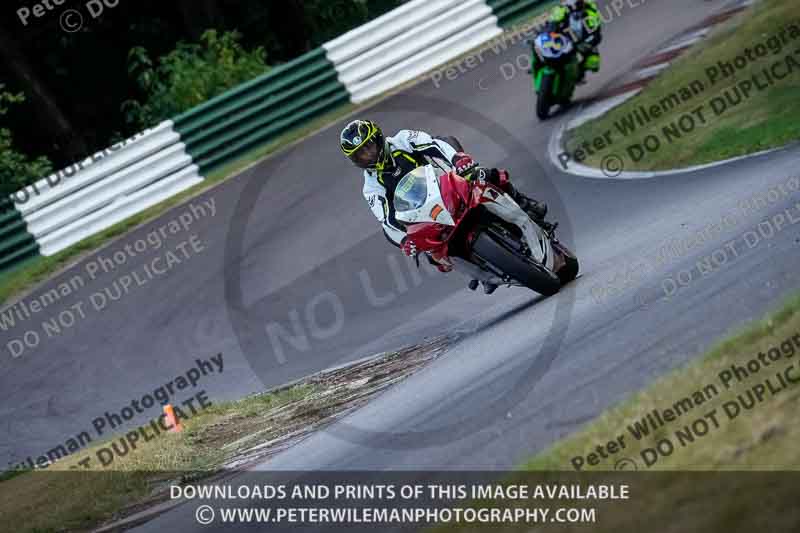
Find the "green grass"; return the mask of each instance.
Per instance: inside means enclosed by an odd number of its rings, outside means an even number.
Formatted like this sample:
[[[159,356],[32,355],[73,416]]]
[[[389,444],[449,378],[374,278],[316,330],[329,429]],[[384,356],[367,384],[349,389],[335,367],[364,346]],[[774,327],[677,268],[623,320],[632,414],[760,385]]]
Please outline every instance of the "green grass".
[[[193,479],[212,474],[241,449],[236,444],[245,443],[254,444],[274,438],[287,430],[288,424],[281,424],[280,409],[295,404],[300,411],[320,389],[315,385],[299,385],[284,390],[257,395],[238,401],[212,405],[184,422],[184,430],[180,433],[163,433],[146,444],[139,443],[136,449],[123,457],[116,457],[110,468],[104,469],[97,460],[90,463],[90,470],[79,466],[79,460],[93,456],[104,443],[97,443],[59,461],[45,470],[7,472],[0,475],[0,524],[18,524],[14,531],[48,532],[89,529],[120,514],[121,510],[142,505],[171,482],[180,482],[184,475]]]
[[[747,389],[771,377],[776,384],[775,373],[795,363],[796,358],[782,359],[741,381],[736,381],[726,390],[717,375],[735,364],[742,366],[760,352],[781,344],[786,339],[800,334],[800,294],[765,319],[748,325],[739,333],[720,343],[695,362],[666,376],[590,423],[576,434],[559,442],[524,465],[525,470],[573,470],[572,459],[578,456],[586,457],[596,446],[625,435],[626,449],[610,456],[595,466],[586,466],[581,470],[613,470],[617,460],[623,456],[633,458],[641,469],[658,470],[703,470],[800,469],[800,447],[795,446],[800,436],[800,427],[797,423],[800,412],[800,384],[789,387],[729,421],[723,411],[722,404],[746,393]],[[720,394],[639,441],[630,434],[628,426],[654,409],[663,410],[711,383],[716,384]],[[641,450],[655,446],[659,438],[668,437],[675,441],[674,432],[715,408],[720,412],[720,428],[684,447],[677,445],[675,453],[648,468],[641,459]],[[800,357],[800,347],[796,347],[796,353]]]
[[[718,161],[785,145],[800,138],[800,107],[797,96],[800,91],[800,69],[763,91],[756,91],[742,103],[716,116],[710,102],[717,97],[722,97],[736,85],[789,55],[800,61],[794,52],[800,45],[800,38],[790,40],[778,55],[769,55],[751,63],[732,77],[711,84],[706,69],[722,61],[731,61],[744,54],[746,49],[765,42],[792,21],[800,24],[800,3],[777,0],[763,0],[719,27],[710,38],[697,45],[646,87],[640,94],[604,115],[569,132],[566,149],[571,152],[584,141],[591,142],[608,131],[612,132],[613,146],[597,152],[583,162],[588,165],[600,167],[603,157],[613,153],[623,158],[625,170],[664,170]],[[649,109],[668,96],[698,80],[704,84],[705,90],[647,125],[626,136],[617,129],[616,123],[641,106]],[[662,129],[702,105],[705,123],[698,119],[696,129],[684,134],[680,140],[669,142]],[[661,147],[635,162],[627,150],[629,146],[642,143],[647,135],[654,135],[660,139]]]
[[[284,386],[239,400],[206,406],[193,412],[187,408],[182,410],[190,418],[182,420],[183,432],[160,432],[156,436],[151,424],[145,424],[147,435],[141,433],[134,449],[120,448],[124,434],[114,435],[60,459],[44,470],[28,470],[0,473],[0,531],[6,523],[18,525],[15,530],[32,532],[90,530],[101,524],[113,524],[121,530],[120,519],[139,520],[134,515],[140,511],[148,511],[169,498],[169,486],[187,483],[219,483],[257,463],[263,463],[275,454],[323,428],[343,414],[355,409],[441,355],[449,344],[448,337],[438,337],[420,345],[413,345],[335,369],[321,372]],[[113,461],[109,461],[110,446],[116,446]]]
[[[763,319],[748,325],[737,334],[719,343],[699,359],[671,373],[607,411],[575,433],[533,457],[504,479],[502,484],[582,484],[629,484],[632,498],[628,501],[493,501],[484,506],[497,508],[530,506],[551,508],[563,505],[573,508],[596,508],[598,521],[593,524],[542,524],[533,529],[526,524],[492,526],[468,525],[449,525],[432,528],[439,533],[483,531],[518,532],[531,531],[619,533],[631,531],[678,532],[750,532],[769,523],[770,531],[797,531],[800,515],[797,505],[797,476],[778,473],[800,470],[800,423],[800,383],[788,387],[729,421],[721,406],[769,377],[791,365],[798,369],[799,345],[794,354],[726,389],[720,388],[721,394],[639,441],[626,428],[652,410],[670,408],[675,402],[710,383],[719,383],[719,373],[734,364],[743,365],[760,352],[781,344],[785,339],[800,335],[800,294]],[[675,433],[713,409],[718,411],[719,426],[684,446],[680,445]],[[625,436],[626,447],[591,466],[586,465],[576,472],[572,459],[596,451],[596,447],[617,439],[620,434]],[[651,448],[662,438],[670,438],[676,448],[670,456],[661,458],[648,469],[641,457],[642,449]],[[623,457],[637,462],[637,472],[615,471],[615,464]],[[470,507],[480,506],[480,502],[470,502]],[[632,470],[629,462],[624,470]]]

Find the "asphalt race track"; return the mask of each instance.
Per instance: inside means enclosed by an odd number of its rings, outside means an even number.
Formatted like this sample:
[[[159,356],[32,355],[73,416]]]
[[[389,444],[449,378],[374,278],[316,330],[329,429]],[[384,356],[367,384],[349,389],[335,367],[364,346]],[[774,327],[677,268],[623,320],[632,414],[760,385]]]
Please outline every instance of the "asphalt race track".
[[[466,290],[463,277],[416,271],[383,237],[360,194],[360,176],[341,155],[335,140],[344,120],[191,201],[195,204],[214,199],[216,212],[170,240],[168,248],[196,233],[205,251],[71,327],[13,359],[4,347],[37,323],[31,318],[0,336],[0,405],[9,406],[0,412],[0,461],[12,464],[41,453],[91,425],[94,418],[120,408],[195,365],[194,359],[224,353],[224,372],[203,377],[201,384],[213,401],[236,398],[335,365],[443,333],[458,334],[450,353],[340,422],[272,459],[263,469],[502,469],[514,466],[662,374],[702,352],[724,334],[761,315],[800,285],[797,257],[800,247],[800,226],[789,225],[750,249],[741,235],[795,204],[796,193],[752,211],[742,211],[740,202],[798,176],[798,146],[701,172],[653,179],[624,181],[584,179],[559,172],[545,155],[551,133],[564,116],[541,125],[534,117],[529,75],[522,71],[507,80],[500,67],[526,52],[521,43],[499,53],[485,52],[479,67],[437,87],[429,80],[359,113],[380,122],[386,132],[408,127],[455,136],[483,163],[508,167],[520,188],[550,203],[552,218],[561,222],[562,238],[580,257],[583,276],[556,296],[545,300],[521,289],[499,289],[492,297]],[[625,10],[606,27],[603,48],[604,69],[577,94],[584,100],[630,69],[638,58],[724,4],[691,0],[650,0]],[[736,216],[736,223],[663,265],[639,273],[627,287],[612,294],[600,289],[669,242],[695,233],[728,215]],[[739,243],[734,256],[705,276],[697,274],[674,294],[664,294],[668,281],[734,240]],[[186,505],[140,528],[144,531],[194,531],[193,505]],[[102,255],[140,238],[188,207],[182,206],[98,252]],[[124,273],[141,267],[150,255],[129,260],[122,269],[100,277],[82,291],[97,291]],[[90,256],[33,293],[36,298],[84,267]],[[39,321],[88,297],[81,291],[59,301]],[[153,412],[129,422],[143,423]]]

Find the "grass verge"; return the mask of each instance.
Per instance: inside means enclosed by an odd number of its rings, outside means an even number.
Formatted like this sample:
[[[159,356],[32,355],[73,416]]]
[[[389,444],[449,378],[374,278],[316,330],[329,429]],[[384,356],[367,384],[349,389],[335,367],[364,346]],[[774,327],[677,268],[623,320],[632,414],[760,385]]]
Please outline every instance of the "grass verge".
[[[800,469],[800,450],[796,444],[800,435],[800,364],[800,294],[776,311],[711,349],[704,357],[672,373],[603,414],[575,434],[553,445],[498,481],[503,486],[573,486],[628,485],[630,498],[626,500],[497,499],[469,501],[472,508],[548,510],[550,517],[535,526],[536,531],[562,533],[640,531],[663,532],[750,532],[766,526],[771,531],[797,531],[800,524],[800,510],[797,505],[797,473]],[[531,524],[524,522],[489,526],[477,524],[443,525],[431,529],[436,533],[486,531],[516,532],[532,531]],[[550,523],[559,508],[595,511],[594,520],[572,523]],[[669,409],[678,416],[644,435],[641,427],[646,416],[658,411],[665,420]],[[672,453],[658,454],[659,442],[670,441]],[[748,377],[735,378],[733,365],[746,369]],[[702,392],[712,383],[719,393],[707,398]],[[576,472],[576,457],[584,461]],[[759,361],[760,370],[751,365],[754,359]],[[669,448],[663,443],[659,448],[666,452]],[[622,435],[625,447],[618,445]],[[608,443],[617,444],[613,452]]]
[[[212,405],[195,413],[182,421],[184,428],[180,433],[148,431],[152,438],[146,442],[140,438],[134,450],[123,446],[120,434],[104,442],[98,442],[58,461],[45,470],[0,472],[0,524],[17,524],[15,531],[45,532],[90,530],[100,524],[118,521],[168,500],[170,485],[229,476],[284,449],[343,414],[362,405],[378,393],[408,376],[443,353],[448,339],[440,338],[421,346],[415,346],[320,373],[283,388],[236,401]],[[105,457],[107,466],[102,466],[100,453]]]
[[[113,440],[95,444],[83,451],[58,461],[45,471],[19,471],[8,473],[0,488],[8,497],[0,500],[0,524],[24,524],[24,530],[38,532],[84,530],[113,517],[129,506],[140,506],[158,495],[159,487],[181,481],[184,475],[199,472],[213,473],[222,467],[231,452],[231,444],[246,435],[261,431],[276,433],[274,417],[281,409],[306,402],[320,389],[310,386],[299,386],[271,394],[259,395],[237,402],[213,405],[182,422],[184,429],[182,433],[161,433],[153,440],[122,456],[115,456],[112,464],[106,470],[93,460],[89,469],[82,469],[80,462],[88,457],[94,459],[100,449],[108,449]]]
[[[526,464],[525,470],[573,470],[575,457],[582,457],[581,471],[614,469],[621,457],[631,459],[640,470],[800,470],[800,449],[795,445],[800,437],[798,421],[800,407],[800,298],[798,294],[778,310],[716,346],[697,361],[666,376],[592,422],[575,435],[561,441]],[[589,465],[589,455],[622,436],[626,447],[604,457],[595,454],[596,465]],[[669,440],[675,451],[668,456],[657,456],[643,450],[656,448],[662,439]],[[664,424],[645,433],[642,429],[645,417],[659,411]],[[733,374],[733,366],[747,369],[748,376]],[[715,410],[717,422],[703,415]],[[750,363],[763,355],[767,362]],[[672,412],[674,420],[666,420],[668,410]],[[692,427],[698,418],[706,421]],[[632,462],[617,467],[633,467]],[[688,424],[691,435],[684,430]]]
[[[800,108],[797,104],[797,95],[800,90],[800,56],[796,52],[800,44],[800,3],[777,0],[762,0],[746,11],[720,26],[711,37],[692,48],[636,96],[602,116],[586,123],[569,132],[566,147],[570,154],[587,141],[590,145],[610,131],[612,144],[588,156],[582,163],[597,167],[602,166],[603,158],[613,154],[622,158],[625,170],[664,170],[708,163],[782,146],[800,138]],[[747,50],[763,46],[767,52],[726,78],[710,75],[706,69],[717,68],[719,62],[734,62],[738,56],[746,56]],[[768,86],[764,72],[777,62],[779,74],[790,74]],[[641,126],[632,118],[635,111],[644,108],[653,120]],[[642,145],[649,135],[649,150],[628,150],[631,145]],[[741,84],[751,82],[749,97],[744,97]],[[779,46],[767,43],[775,36],[783,43]],[[795,26],[781,36],[790,23]],[[757,88],[754,76],[762,88]]]

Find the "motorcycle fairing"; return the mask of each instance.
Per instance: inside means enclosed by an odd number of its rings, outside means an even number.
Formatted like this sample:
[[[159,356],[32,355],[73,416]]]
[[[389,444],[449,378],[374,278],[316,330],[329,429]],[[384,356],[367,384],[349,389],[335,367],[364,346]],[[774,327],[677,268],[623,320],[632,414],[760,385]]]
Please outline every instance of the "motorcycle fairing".
[[[493,189],[487,189],[483,196],[488,199],[483,204],[491,213],[516,226],[520,229],[528,245],[532,258],[549,269],[553,269],[554,265],[553,253],[549,240],[538,225],[533,222],[530,218],[509,195]],[[485,194],[492,190],[490,196]]]
[[[559,33],[555,32],[543,33],[537,36],[534,41],[534,48],[539,57],[546,60],[553,60],[565,55],[571,53],[574,45],[570,39]]]
[[[398,220],[411,224],[428,222],[450,226],[455,226],[455,222],[452,217],[450,212],[446,207],[441,192],[438,179],[439,175],[446,175],[442,172],[437,170],[431,165],[419,166],[410,172],[399,182],[395,191],[395,198],[408,203],[410,208],[402,211],[396,211],[395,215]],[[419,191],[424,181],[426,193],[424,198],[409,194],[412,190]]]
[[[429,252],[436,258],[447,257],[448,238],[463,219],[462,215],[467,203],[470,209],[481,204],[494,215],[520,229],[533,259],[550,269],[554,266],[553,252],[549,239],[509,195],[491,184],[473,185],[455,174],[443,172],[429,164],[412,170],[399,182],[395,194],[396,219],[409,224],[408,231],[409,236],[413,235],[416,246],[421,251]],[[398,203],[402,204],[407,209],[399,209]]]

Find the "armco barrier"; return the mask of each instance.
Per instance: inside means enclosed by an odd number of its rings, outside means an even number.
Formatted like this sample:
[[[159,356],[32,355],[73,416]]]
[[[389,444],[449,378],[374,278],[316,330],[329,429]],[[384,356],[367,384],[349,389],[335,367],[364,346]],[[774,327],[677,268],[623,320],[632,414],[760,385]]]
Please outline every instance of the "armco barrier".
[[[322,45],[326,52],[329,60],[336,65],[358,57],[371,49],[373,43],[391,40],[403,35],[408,29],[425,22],[433,18],[446,13],[459,3],[452,0],[412,0],[384,14],[363,25],[353,29]]]
[[[323,45],[329,59],[335,66],[341,81],[347,88],[354,103],[360,103],[411,80],[503,33],[490,7],[482,0],[413,0],[400,7]]]
[[[14,195],[17,208],[25,215],[33,213],[100,180],[107,175],[110,168],[115,168],[135,159],[156,153],[165,145],[177,141],[178,136],[169,130],[168,124],[141,132],[130,139],[88,157],[46,177],[20,191]]]
[[[0,271],[5,270],[27,259],[38,255],[39,247],[35,239],[27,229],[27,225],[24,220],[21,213],[16,209],[10,200],[4,200],[0,206]]]
[[[27,225],[27,229],[35,238],[43,255],[52,255],[75,243],[202,181],[178,134],[174,130],[171,121],[167,121],[139,135],[133,142],[129,142],[84,166],[68,177],[49,184],[45,180],[36,184],[42,193],[30,197],[28,201],[17,206]]]
[[[290,62],[272,69],[266,74],[245,83],[175,118],[175,129],[179,132],[191,155],[203,174],[216,167],[243,154],[249,150],[274,138],[288,130],[348,102],[349,94],[337,78],[337,72],[325,56],[324,50],[317,49]]]
[[[416,78],[498,36],[502,28],[548,2],[544,0],[411,0],[390,12],[327,43],[321,47],[218,96],[201,105],[134,138],[29,186],[25,201],[0,209],[0,271],[39,253],[49,256],[201,181],[203,174],[351,100],[357,104]]]

